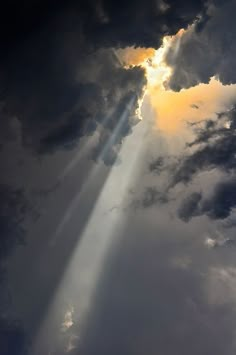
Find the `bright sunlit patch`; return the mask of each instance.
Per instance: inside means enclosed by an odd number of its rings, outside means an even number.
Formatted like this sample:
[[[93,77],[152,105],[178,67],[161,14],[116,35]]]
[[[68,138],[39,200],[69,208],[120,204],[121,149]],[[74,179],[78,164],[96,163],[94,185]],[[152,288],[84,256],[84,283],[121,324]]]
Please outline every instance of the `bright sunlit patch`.
[[[73,315],[74,311],[73,307],[70,307],[70,309],[66,311],[62,325],[61,329],[63,333],[64,332],[65,332],[73,326]]]
[[[163,38],[163,42],[161,47],[157,50],[150,48],[136,48],[130,47],[123,49],[118,50],[117,53],[118,56],[123,65],[127,67],[139,65],[146,69],[147,85],[147,92],[152,87],[159,87],[159,89],[164,90],[164,85],[171,75],[172,71],[170,67],[165,63],[165,56],[167,52],[174,42],[175,44],[175,50],[177,53],[179,46],[181,37],[186,30],[182,29],[174,36],[167,36]]]
[[[230,104],[235,97],[236,93],[236,85],[223,85],[220,81],[213,77],[208,84],[200,84],[194,87],[187,89],[183,89],[179,92],[175,92],[166,88],[166,84],[172,73],[172,68],[166,64],[165,59],[167,53],[170,47],[173,53],[178,53],[182,37],[187,30],[182,29],[174,36],[166,36],[163,40],[163,44],[158,50],[137,48],[127,48],[117,52],[120,59],[126,67],[139,65],[145,68],[147,80],[146,94],[149,98],[151,104],[156,113],[156,120],[158,129],[164,133],[173,134],[183,133],[186,128],[186,122],[192,121],[193,122],[200,121],[207,118],[216,116],[216,112],[223,110]]]
[[[169,133],[177,133],[185,128],[186,128],[186,122],[197,122],[212,117],[216,117],[216,113],[224,110],[233,100],[236,94],[236,85],[230,85],[224,86],[219,81],[214,78],[212,78],[208,84],[199,84],[199,85],[179,92],[175,92],[168,90],[160,90],[160,88],[154,87],[149,88],[150,101],[157,114],[157,124],[160,130]]]
[[[217,246],[217,242],[216,240],[209,237],[207,239],[206,237],[205,244],[208,248],[213,248]]]
[[[148,92],[151,87],[155,87],[160,90],[164,90],[164,85],[165,83],[171,75],[172,70],[171,69],[171,68],[167,66],[164,60],[165,55],[168,49],[171,44],[171,37],[165,37],[163,40],[163,44],[159,49],[155,51],[154,55],[150,58],[149,58],[141,65],[145,67],[147,75],[147,79],[148,83],[147,88]]]
[[[155,55],[156,51],[155,49],[151,48],[141,48],[127,47],[124,49],[118,49],[116,52],[117,55],[122,64],[126,66],[145,65],[146,60],[153,57]]]

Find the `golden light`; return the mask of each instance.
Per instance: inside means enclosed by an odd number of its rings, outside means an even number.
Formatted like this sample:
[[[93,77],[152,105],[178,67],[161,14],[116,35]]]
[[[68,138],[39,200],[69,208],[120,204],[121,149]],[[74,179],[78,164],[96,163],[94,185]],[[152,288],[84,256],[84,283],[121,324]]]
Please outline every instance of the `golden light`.
[[[208,84],[200,84],[194,87],[187,89],[182,89],[179,93],[165,88],[165,84],[172,74],[172,68],[165,63],[165,56],[170,47],[174,52],[178,53],[182,37],[187,30],[182,29],[174,36],[168,36],[164,37],[162,46],[157,50],[150,48],[146,49],[142,48],[128,48],[120,50],[117,53],[121,61],[127,67],[139,65],[145,68],[147,80],[146,95],[148,95],[150,102],[156,113],[156,121],[158,129],[166,133],[175,135],[187,128],[186,121],[199,121],[210,117],[214,117],[218,111],[223,110],[232,102],[236,94],[236,85],[224,85],[214,77],[210,80]]]
[[[164,84],[168,79],[171,75],[172,69],[168,66],[167,66],[164,60],[165,55],[170,45],[171,41],[171,37],[165,37],[163,40],[163,44],[159,49],[155,51],[153,57],[146,59],[142,64],[142,65],[146,70],[148,84],[147,89],[148,90],[153,87],[158,88],[160,89],[158,90],[164,90]]]

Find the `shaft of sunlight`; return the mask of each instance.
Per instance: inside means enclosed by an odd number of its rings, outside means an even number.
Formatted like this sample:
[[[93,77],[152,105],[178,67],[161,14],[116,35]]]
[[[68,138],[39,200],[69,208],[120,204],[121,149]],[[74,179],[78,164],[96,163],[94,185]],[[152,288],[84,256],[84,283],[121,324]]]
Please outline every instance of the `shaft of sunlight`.
[[[88,191],[88,187],[91,182],[98,173],[99,169],[101,169],[101,165],[97,164],[91,170],[88,175],[87,179],[83,185],[71,202],[61,221],[58,226],[52,239],[50,243],[51,245],[55,244],[57,240],[65,226],[69,221],[78,203],[82,196]],[[128,103],[126,108],[119,119],[114,129],[114,130],[110,136],[106,141],[98,157],[98,161],[103,160],[108,153],[112,148],[120,134],[123,127],[125,123],[128,118],[129,113],[133,106],[135,101],[135,97],[133,96]],[[70,167],[76,165],[78,157],[75,157],[70,164]],[[106,116],[103,123],[107,122],[110,116]]]
[[[36,337],[34,345],[34,355],[38,354],[44,346],[45,351],[52,351],[48,342],[49,337],[51,339],[50,343],[53,344],[52,338],[56,339],[58,335],[55,334],[55,322],[63,307],[70,302],[70,307],[76,308],[79,314],[79,320],[81,328],[86,320],[86,315],[91,307],[95,291],[104,267],[106,263],[106,257],[109,251],[115,248],[117,227],[121,228],[124,221],[123,209],[120,207],[125,200],[129,187],[132,182],[132,178],[138,168],[138,161],[145,133],[145,129],[139,130],[135,129],[131,137],[125,140],[120,150],[120,154],[122,158],[122,164],[118,165],[114,164],[107,179],[91,212],[90,217],[80,236],[76,246],[67,265],[59,286],[49,307]],[[105,145],[101,152],[101,157],[115,140],[120,133],[127,117],[127,112],[123,112],[111,136]],[[89,189],[92,175],[96,174],[96,169],[95,167],[86,184],[86,189]],[[69,214],[77,207],[74,201],[70,207]],[[135,140],[135,149],[130,149],[130,140]],[[132,98],[127,108],[128,112],[130,107],[134,103],[134,98]]]

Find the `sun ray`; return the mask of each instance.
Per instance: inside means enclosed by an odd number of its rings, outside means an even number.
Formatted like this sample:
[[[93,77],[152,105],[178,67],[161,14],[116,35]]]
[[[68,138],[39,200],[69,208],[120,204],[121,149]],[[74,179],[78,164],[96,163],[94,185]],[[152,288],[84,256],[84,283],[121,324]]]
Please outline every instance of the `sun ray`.
[[[72,309],[76,309],[79,314],[79,319],[81,326],[86,322],[86,315],[92,304],[95,291],[106,262],[106,256],[110,249],[114,247],[116,233],[116,229],[121,227],[124,222],[124,215],[122,209],[113,211],[104,219],[104,215],[111,210],[111,203],[110,197],[112,193],[113,197],[112,203],[120,204],[124,202],[134,174],[136,169],[138,169],[138,161],[143,143],[142,139],[139,131],[133,139],[137,138],[137,143],[130,154],[128,164],[125,170],[120,166],[113,165],[100,193],[94,205],[89,218],[82,232],[66,266],[59,285],[49,306],[34,340],[33,354],[36,355],[39,348],[42,349],[45,345],[45,351],[48,346],[47,340],[50,333],[51,339],[58,336],[55,333],[55,321],[58,320],[58,313],[68,299],[72,300],[71,305]],[[105,144],[101,152],[101,157],[114,141],[122,128],[130,108],[134,102],[134,98],[132,97],[126,109],[121,116],[111,136]],[[81,192],[80,192],[69,208],[65,217],[60,225],[60,229],[64,227],[71,213],[76,211],[76,204]],[[97,166],[95,166],[86,183],[86,190],[81,189],[87,193],[92,183],[92,178],[96,177]],[[129,141],[124,141],[120,149],[120,155],[125,155],[125,151],[129,150]],[[117,185],[119,188],[115,194],[114,190]],[[145,129],[140,132],[145,135]],[[71,325],[71,317],[69,320]]]

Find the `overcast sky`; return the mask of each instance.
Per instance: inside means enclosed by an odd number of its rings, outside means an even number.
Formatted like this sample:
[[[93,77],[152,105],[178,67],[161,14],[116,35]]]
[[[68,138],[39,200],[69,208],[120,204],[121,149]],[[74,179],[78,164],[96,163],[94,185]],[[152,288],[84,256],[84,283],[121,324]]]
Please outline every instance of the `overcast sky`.
[[[234,355],[236,351],[236,242],[235,238],[236,216],[236,73],[235,62],[236,46],[235,1],[231,0],[175,0],[121,1],[103,0],[31,1],[4,4],[0,12],[0,180],[0,353],[4,355],[157,355]]]

